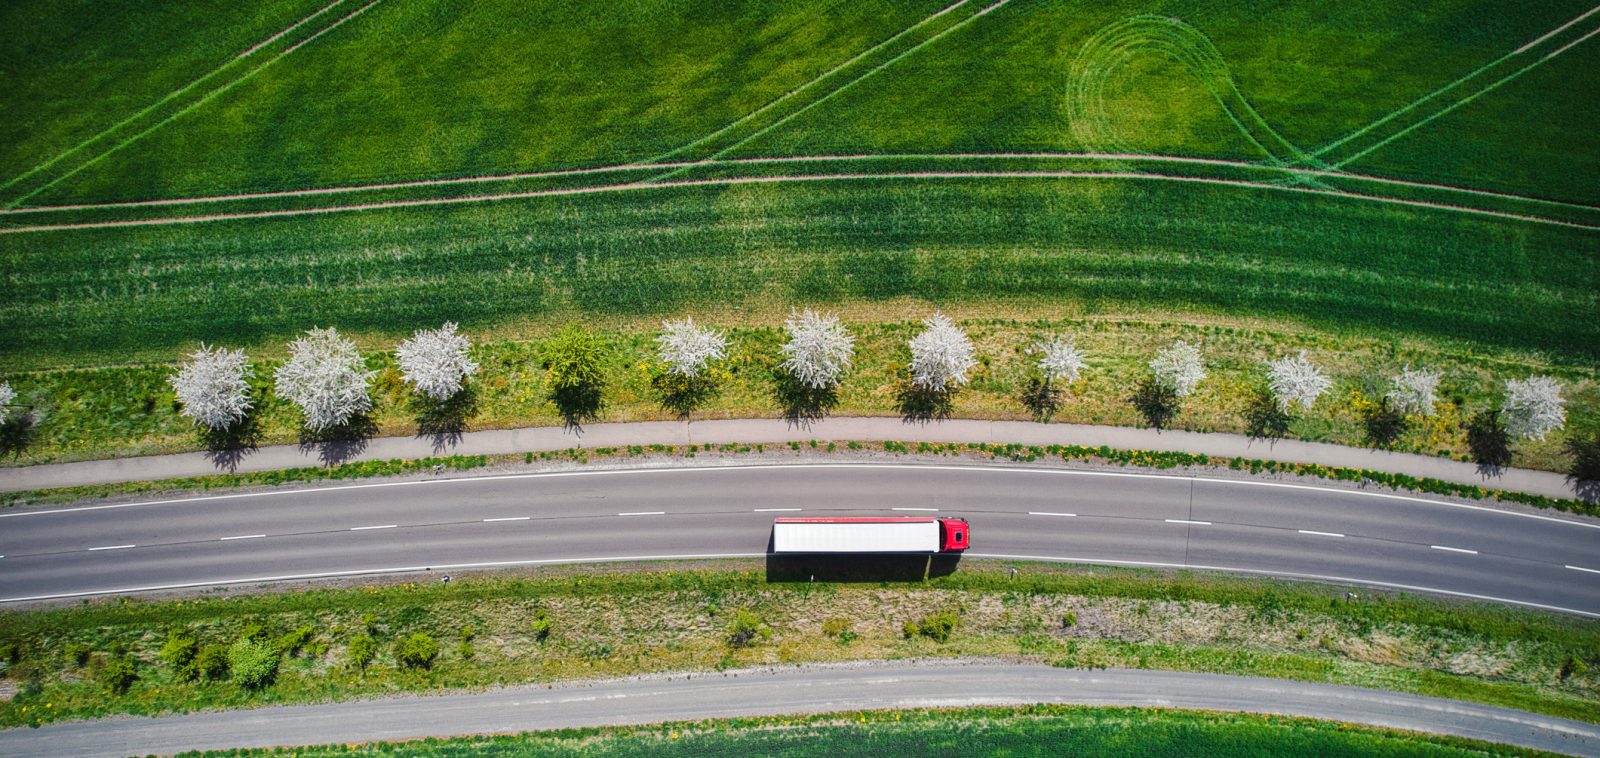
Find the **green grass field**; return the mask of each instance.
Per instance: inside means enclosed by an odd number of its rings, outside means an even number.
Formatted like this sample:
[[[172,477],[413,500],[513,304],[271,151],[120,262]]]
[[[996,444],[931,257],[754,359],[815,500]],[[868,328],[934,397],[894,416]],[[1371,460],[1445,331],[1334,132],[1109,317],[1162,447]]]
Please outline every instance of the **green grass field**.
[[[140,4],[27,2],[0,8],[0,21],[22,33],[0,56],[0,261],[9,293],[0,306],[0,371],[167,361],[198,341],[264,347],[319,323],[385,339],[445,319],[508,335],[574,318],[636,325],[683,312],[770,324],[795,304],[902,314],[908,303],[1004,315],[1158,314],[1188,321],[1262,321],[1284,329],[1427,339],[1466,349],[1538,353],[1541,360],[1593,367],[1600,357],[1600,136],[1590,127],[1600,116],[1600,16],[1580,1],[1498,4],[1457,0],[1419,9],[1372,1],[1328,7],[1307,3],[841,2],[615,3],[276,2],[149,9]]]
[[[307,757],[359,755],[442,758],[460,756],[693,756],[697,757],[855,755],[894,756],[964,755],[1021,758],[1031,756],[1088,755],[1128,758],[1151,756],[1237,758],[1294,755],[1345,756],[1436,756],[1537,755],[1533,751],[1479,742],[1300,719],[1193,711],[1055,706],[1032,706],[852,713],[677,723],[637,727],[563,730],[516,735],[271,750],[205,752],[206,758],[294,755]]]

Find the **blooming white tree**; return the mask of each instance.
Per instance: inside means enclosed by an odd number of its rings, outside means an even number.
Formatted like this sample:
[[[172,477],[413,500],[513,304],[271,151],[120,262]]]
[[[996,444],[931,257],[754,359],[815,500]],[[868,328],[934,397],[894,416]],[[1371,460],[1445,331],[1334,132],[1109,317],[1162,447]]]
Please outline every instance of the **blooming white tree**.
[[[1085,357],[1072,340],[1053,337],[1047,340],[1038,341],[1029,349],[1029,353],[1039,356],[1037,365],[1043,374],[1046,382],[1064,379],[1068,382],[1076,381],[1085,363]]]
[[[345,424],[355,415],[371,410],[372,402],[368,394],[368,383],[376,372],[368,370],[354,343],[339,336],[336,330],[331,327],[327,329],[312,329],[290,344],[290,358],[275,371],[276,393],[296,404],[304,414],[306,427],[313,431],[322,431]]]
[[[1198,348],[1185,341],[1179,340],[1163,350],[1148,364],[1157,384],[1170,389],[1177,397],[1185,397],[1191,394],[1207,376],[1203,361]]]
[[[926,390],[942,391],[967,382],[966,374],[976,363],[975,348],[968,337],[949,317],[937,312],[931,317],[924,320],[924,330],[911,339],[909,343],[912,354],[910,365],[913,385]]]
[[[4,424],[10,417],[11,410],[9,406],[15,399],[16,393],[9,382],[0,382],[0,424]]]
[[[1308,411],[1317,399],[1331,389],[1332,382],[1321,369],[1308,359],[1306,352],[1302,350],[1297,356],[1286,356],[1275,361],[1267,361],[1270,388],[1280,410],[1286,413],[1296,404]]]
[[[793,313],[784,323],[790,339],[782,348],[785,358],[782,367],[804,386],[816,389],[837,386],[844,373],[850,368],[854,347],[854,340],[835,314],[822,315],[808,309],[801,313]]]
[[[668,366],[669,373],[690,378],[696,377],[711,361],[723,358],[726,352],[727,342],[724,334],[708,327],[697,326],[691,317],[680,321],[663,321],[664,333],[657,338],[659,356]]]
[[[249,395],[249,379],[251,373],[245,351],[209,348],[202,344],[197,350],[190,354],[178,373],[168,378],[183,408],[182,413],[190,417],[196,425],[215,431],[223,430],[245,417],[252,405]]]
[[[1427,416],[1432,414],[1437,400],[1436,396],[1437,386],[1441,376],[1440,372],[1421,369],[1412,370],[1409,366],[1400,374],[1392,377],[1391,388],[1386,396],[1393,404],[1395,409],[1403,413]]]
[[[1506,385],[1506,398],[1503,410],[1506,429],[1510,434],[1523,438],[1544,439],[1546,434],[1563,426],[1565,422],[1565,404],[1561,394],[1561,383],[1549,376],[1535,376],[1525,380],[1507,380]]]
[[[446,322],[438,330],[417,330],[412,337],[399,344],[396,353],[403,378],[423,394],[437,401],[447,400],[461,390],[466,379],[476,373],[479,367],[469,356],[471,341],[465,336],[457,333],[458,324]]]

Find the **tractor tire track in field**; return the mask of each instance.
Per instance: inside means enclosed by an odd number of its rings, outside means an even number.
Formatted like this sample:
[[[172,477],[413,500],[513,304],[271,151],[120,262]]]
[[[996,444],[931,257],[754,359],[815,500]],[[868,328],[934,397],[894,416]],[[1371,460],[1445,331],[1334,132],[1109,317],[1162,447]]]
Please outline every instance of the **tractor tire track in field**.
[[[117,135],[138,127],[151,118],[157,121],[109,146],[102,151],[66,170],[49,175],[48,181],[28,189],[5,204],[7,209],[14,209],[32,198],[178,119],[253,77],[273,64],[304,46],[339,27],[383,0],[372,0],[297,41],[290,33],[329,10],[352,0],[339,0],[250,49],[197,80],[76,147],[8,182],[11,186],[23,178],[37,173],[86,147],[112,139]],[[257,66],[191,100],[183,96],[202,82],[213,77],[260,50],[275,46],[286,39],[292,43]],[[162,117],[168,105],[177,109]]]
[[[1440,202],[1372,195],[1348,191],[1249,180],[1125,171],[1010,171],[907,171],[860,174],[847,173],[740,176],[659,181],[646,180],[617,184],[558,188],[453,197],[405,199],[358,204],[139,219],[35,225],[0,228],[0,234],[134,227],[307,216],[434,206],[457,205],[549,197],[615,193],[646,190],[760,184],[863,181],[894,182],[939,180],[1026,179],[1072,179],[1176,182],[1317,195],[1356,201],[1373,202],[1600,232],[1600,223],[1583,223]]]

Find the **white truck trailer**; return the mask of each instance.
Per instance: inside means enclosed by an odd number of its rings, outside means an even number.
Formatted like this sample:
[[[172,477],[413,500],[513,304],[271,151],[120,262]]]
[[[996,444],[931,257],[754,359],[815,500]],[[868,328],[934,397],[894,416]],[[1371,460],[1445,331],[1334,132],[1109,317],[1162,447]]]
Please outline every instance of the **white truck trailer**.
[[[837,554],[841,553],[916,554],[957,553],[968,548],[970,531],[966,520],[957,518],[905,517],[856,517],[852,518],[776,518],[773,532],[773,552],[779,554]]]

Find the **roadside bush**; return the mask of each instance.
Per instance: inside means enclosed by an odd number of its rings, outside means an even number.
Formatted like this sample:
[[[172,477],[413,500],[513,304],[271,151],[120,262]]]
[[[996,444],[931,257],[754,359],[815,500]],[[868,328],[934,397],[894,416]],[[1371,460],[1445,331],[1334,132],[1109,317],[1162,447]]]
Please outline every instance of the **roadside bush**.
[[[822,631],[826,636],[833,637],[837,637],[850,630],[851,624],[849,620],[841,617],[833,617],[825,620],[822,626]]]
[[[770,628],[756,615],[746,610],[739,610],[728,625],[728,644],[734,648],[742,648],[751,646],[763,640],[770,639],[772,633]]]
[[[363,634],[350,640],[347,649],[347,660],[352,669],[363,670],[369,665],[376,655],[376,642],[369,634]]]
[[[908,639],[920,636],[942,643],[947,642],[959,622],[959,617],[954,611],[945,611],[939,613],[927,615],[918,620],[905,622],[902,628],[903,635]]]
[[[199,643],[191,631],[185,628],[170,629],[166,641],[159,654],[159,658],[170,667],[175,676],[183,680],[193,680],[198,673],[192,665],[199,652]]]
[[[280,654],[276,647],[258,640],[240,639],[228,648],[227,659],[231,678],[244,689],[256,690],[269,686],[275,679],[280,662]]]
[[[460,638],[457,647],[457,653],[462,660],[471,660],[475,655],[475,649],[473,643],[475,636],[475,629],[471,624],[464,626],[460,633]]]
[[[1075,612],[1068,612],[1061,618],[1061,624],[1063,628],[1071,628],[1077,624],[1077,617]]]
[[[275,645],[282,655],[291,657],[297,655],[311,640],[314,634],[314,626],[306,625],[298,628],[279,637]]]
[[[1580,677],[1586,674],[1589,670],[1589,666],[1582,660],[1575,656],[1570,656],[1563,664],[1559,670],[1559,678],[1564,682],[1570,678],[1576,676]]]
[[[212,644],[201,647],[193,662],[193,668],[198,676],[209,681],[219,681],[228,677],[228,648],[220,644]]]
[[[74,642],[67,645],[64,651],[65,660],[72,666],[80,668],[86,665],[89,661],[92,650],[88,644],[80,642]]]
[[[117,696],[126,694],[131,687],[139,678],[131,658],[125,655],[109,658],[97,673],[97,678],[110,694]]]
[[[404,638],[396,643],[394,652],[396,660],[402,668],[413,669],[430,669],[440,650],[438,644],[430,635],[420,632],[416,632]]]
[[[538,642],[545,642],[549,637],[552,631],[553,623],[545,610],[541,609],[535,612],[534,618],[530,625],[530,633],[533,639]]]

